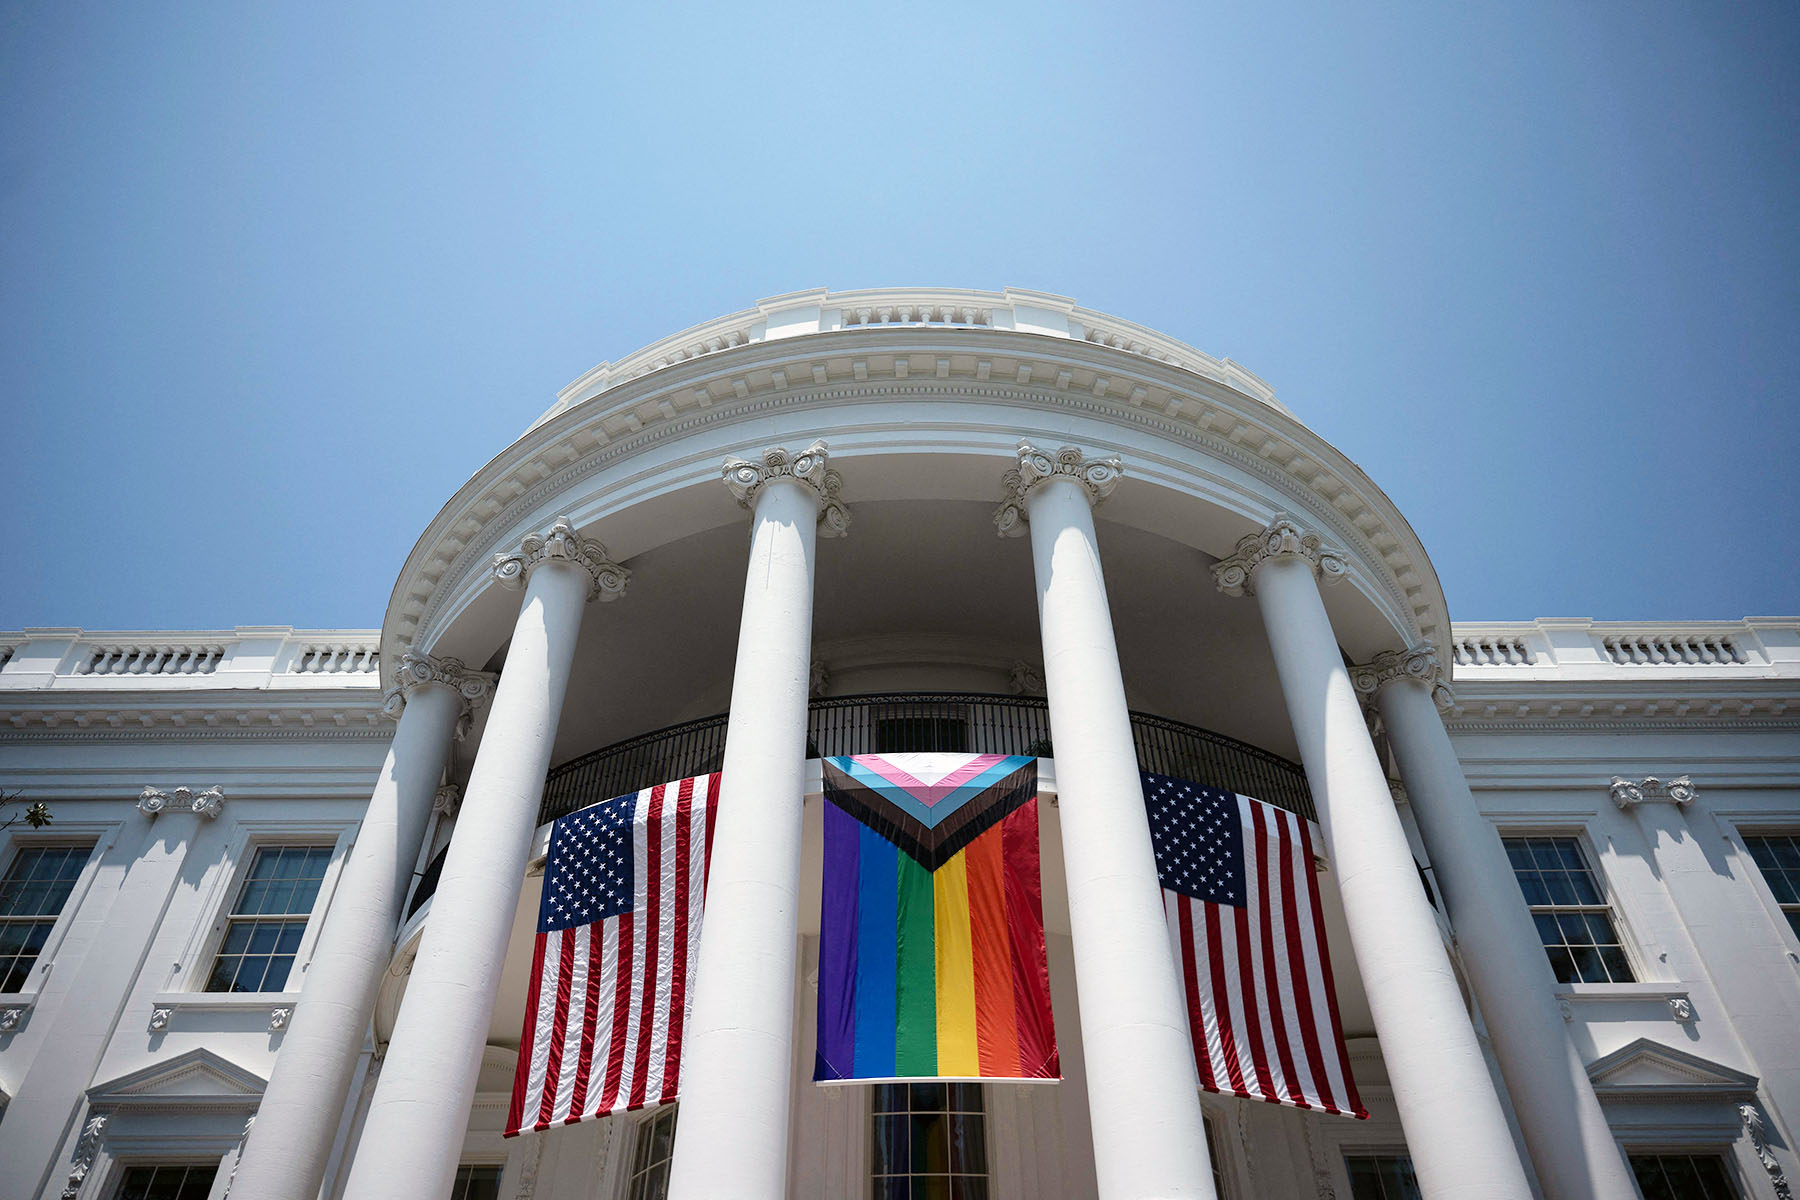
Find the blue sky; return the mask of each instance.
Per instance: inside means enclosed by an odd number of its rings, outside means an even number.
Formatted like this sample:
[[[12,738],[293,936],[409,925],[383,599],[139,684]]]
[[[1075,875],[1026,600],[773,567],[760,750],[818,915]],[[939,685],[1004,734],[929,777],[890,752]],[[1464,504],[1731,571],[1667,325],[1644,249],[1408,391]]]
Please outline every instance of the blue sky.
[[[1571,2],[1539,5],[930,5],[534,7],[532,16],[456,5],[0,6],[0,408],[7,450],[0,627],[375,626],[405,553],[443,501],[585,369],[690,324],[796,288],[929,284],[1054,290],[1243,362],[1390,492],[1432,552],[1456,618],[1721,618],[1800,611],[1796,374],[1800,364],[1800,5]]]

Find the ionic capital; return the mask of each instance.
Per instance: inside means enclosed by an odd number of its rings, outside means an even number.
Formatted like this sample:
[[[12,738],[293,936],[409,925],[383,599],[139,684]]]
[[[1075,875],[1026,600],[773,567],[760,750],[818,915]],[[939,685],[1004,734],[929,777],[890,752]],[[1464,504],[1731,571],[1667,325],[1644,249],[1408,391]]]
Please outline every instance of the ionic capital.
[[[1335,583],[1347,573],[1347,564],[1340,552],[1326,547],[1319,534],[1303,531],[1290,515],[1280,512],[1261,533],[1248,535],[1238,541],[1233,555],[1213,565],[1212,569],[1218,589],[1232,596],[1251,596],[1255,594],[1254,573],[1259,566],[1270,560],[1291,556],[1309,561],[1319,581],[1327,585]]]
[[[493,674],[470,670],[456,658],[437,658],[428,654],[407,652],[403,655],[395,682],[384,694],[383,713],[390,717],[398,719],[411,693],[417,688],[426,685],[441,685],[456,691],[462,700],[462,712],[468,712],[486,702],[491,696],[497,677]]]
[[[1066,479],[1081,485],[1088,495],[1090,504],[1096,506],[1110,495],[1123,475],[1123,464],[1117,456],[1086,458],[1079,447],[1064,445],[1053,453],[1046,453],[1022,439],[1017,446],[1017,466],[1007,470],[1003,476],[1004,499],[993,515],[996,528],[1001,537],[1021,536],[1028,519],[1027,498],[1037,486],[1054,479]]]
[[[224,797],[221,787],[215,786],[200,791],[184,786],[167,791],[146,786],[140,795],[137,804],[138,810],[152,819],[165,812],[175,813],[188,812],[210,819],[216,819],[222,811]]]
[[[1666,802],[1685,809],[1697,796],[1697,788],[1686,775],[1666,782],[1656,777],[1646,777],[1637,781],[1615,776],[1610,786],[1610,797],[1619,809],[1628,810],[1646,802]]]
[[[1445,712],[1453,706],[1454,699],[1440,655],[1430,642],[1421,642],[1404,651],[1383,651],[1376,654],[1368,664],[1354,667],[1349,671],[1355,689],[1366,698],[1373,699],[1386,685],[1399,680],[1415,680],[1427,686],[1438,709]]]
[[[759,463],[729,455],[722,465],[723,481],[741,507],[753,510],[757,495],[768,483],[789,479],[808,488],[819,500],[818,537],[842,537],[847,531],[851,515],[840,497],[842,477],[828,466],[828,444],[823,440],[816,440],[802,452],[795,454],[783,447],[769,447],[762,452]]]
[[[580,567],[588,573],[590,580],[588,600],[611,601],[623,595],[631,573],[628,569],[611,560],[604,545],[598,541],[581,537],[568,516],[560,516],[545,534],[526,534],[516,552],[496,554],[491,565],[495,578],[502,586],[512,589],[524,588],[532,570],[546,561],[564,562]]]

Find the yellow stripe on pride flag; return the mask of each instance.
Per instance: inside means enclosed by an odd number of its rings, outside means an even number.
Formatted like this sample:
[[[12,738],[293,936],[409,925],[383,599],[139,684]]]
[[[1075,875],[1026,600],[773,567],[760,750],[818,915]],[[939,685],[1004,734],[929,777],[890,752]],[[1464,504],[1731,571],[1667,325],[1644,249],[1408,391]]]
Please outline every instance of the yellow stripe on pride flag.
[[[961,850],[937,870],[933,875],[936,943],[938,1075],[952,1077],[973,1077],[981,1075],[978,1046],[966,852]]]

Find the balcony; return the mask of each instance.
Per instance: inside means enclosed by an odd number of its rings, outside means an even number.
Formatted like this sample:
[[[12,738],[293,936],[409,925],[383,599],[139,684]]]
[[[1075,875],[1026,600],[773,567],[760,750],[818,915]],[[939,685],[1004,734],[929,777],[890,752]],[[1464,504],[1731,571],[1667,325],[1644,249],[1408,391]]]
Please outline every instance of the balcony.
[[[955,693],[900,693],[814,699],[809,707],[807,758],[888,752],[942,752],[1053,756],[1047,703],[1040,697]],[[638,736],[562,764],[549,773],[539,818],[543,824],[596,802],[664,782],[718,770],[723,760],[728,715],[720,714]],[[1257,748],[1210,731],[1147,714],[1133,713],[1130,720],[1142,770],[1196,780],[1273,803],[1310,818],[1314,815],[1309,788],[1299,765]]]
[[[1054,757],[1046,700],[1038,697],[972,693],[893,693],[814,699],[809,706],[807,758],[889,752],[981,753]],[[729,714],[719,714],[643,734],[564,763],[549,772],[538,817],[541,825],[600,801],[662,783],[721,769]],[[1300,765],[1233,738],[1169,719],[1133,712],[1130,719],[1141,770],[1189,779],[1261,799],[1311,819],[1316,818],[1309,787]],[[447,850],[436,855],[421,876],[406,913],[409,918],[434,894]]]

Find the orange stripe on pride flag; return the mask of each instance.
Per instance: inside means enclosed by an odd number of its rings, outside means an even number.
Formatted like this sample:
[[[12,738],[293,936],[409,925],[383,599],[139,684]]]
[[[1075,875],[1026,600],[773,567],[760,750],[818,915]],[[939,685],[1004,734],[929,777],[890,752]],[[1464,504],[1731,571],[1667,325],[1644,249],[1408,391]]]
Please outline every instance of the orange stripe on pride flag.
[[[983,1077],[1014,1078],[1021,1077],[1014,990],[1012,953],[1007,926],[1004,885],[1003,830],[998,825],[977,837],[961,852],[966,861],[974,976],[974,986],[980,1073]]]

